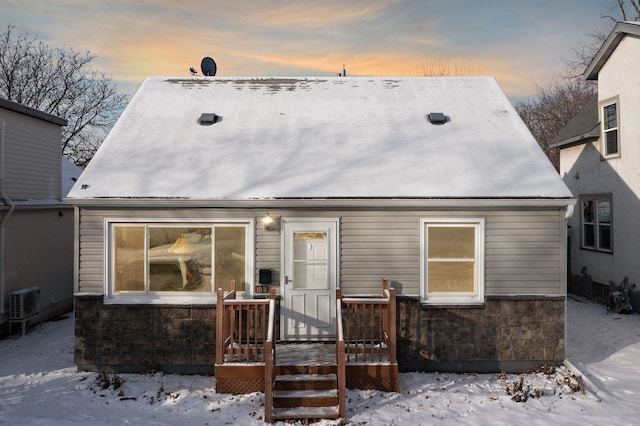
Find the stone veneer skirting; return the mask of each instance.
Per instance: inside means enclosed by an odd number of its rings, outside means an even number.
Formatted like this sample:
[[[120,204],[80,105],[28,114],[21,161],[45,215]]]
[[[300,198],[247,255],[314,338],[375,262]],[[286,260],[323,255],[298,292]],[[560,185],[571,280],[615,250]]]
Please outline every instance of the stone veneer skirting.
[[[81,296],[75,296],[75,310],[74,361],[80,371],[135,372],[158,370],[174,373],[197,374],[213,373],[215,361],[215,340],[216,310],[215,305],[150,305],[104,304],[102,295]]]
[[[547,297],[529,296],[499,297],[488,297],[484,305],[463,307],[422,307],[415,298],[398,297],[397,302],[397,351],[400,371],[516,372],[520,372],[546,364],[558,364],[565,359],[565,297]]]
[[[489,297],[484,305],[471,307],[423,307],[416,298],[397,297],[397,355],[400,371],[519,372],[545,364],[557,364],[565,359],[565,297],[556,297]],[[104,304],[102,295],[76,295],[75,300],[75,323],[74,360],[80,371],[137,372],[154,369],[179,373],[213,373],[215,358],[215,305],[128,305]]]

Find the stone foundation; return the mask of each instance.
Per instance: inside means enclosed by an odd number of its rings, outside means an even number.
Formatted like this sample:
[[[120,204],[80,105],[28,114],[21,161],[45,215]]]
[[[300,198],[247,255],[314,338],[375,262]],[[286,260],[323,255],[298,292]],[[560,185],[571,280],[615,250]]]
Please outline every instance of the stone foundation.
[[[563,362],[565,355],[565,297],[489,297],[485,304],[477,307],[423,307],[417,299],[399,296],[397,300],[397,356],[400,371],[520,372],[545,364],[549,365]],[[80,371],[139,372],[153,369],[179,373],[213,373],[215,360],[216,305],[156,305],[104,304],[102,295],[80,295],[75,297],[75,322],[74,361]]]
[[[181,373],[212,373],[215,360],[215,338],[216,312],[215,305],[158,305],[104,304],[102,295],[96,296],[75,296],[75,314],[74,361],[80,371],[135,372],[153,370]]]
[[[485,304],[477,307],[423,307],[417,299],[400,297],[397,300],[397,351],[400,371],[408,371],[519,372],[545,364],[557,364],[563,361],[565,356],[565,297],[489,297]]]

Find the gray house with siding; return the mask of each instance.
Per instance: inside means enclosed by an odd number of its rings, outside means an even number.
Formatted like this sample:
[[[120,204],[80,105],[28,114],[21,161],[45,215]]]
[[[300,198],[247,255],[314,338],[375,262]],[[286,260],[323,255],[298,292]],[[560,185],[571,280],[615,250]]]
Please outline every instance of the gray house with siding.
[[[75,361],[80,370],[138,371],[152,367],[168,371],[211,372],[215,362],[216,291],[234,281],[245,299],[262,298],[271,287],[279,294],[279,341],[335,341],[336,289],[349,296],[378,293],[381,280],[388,277],[396,291],[398,362],[401,370],[514,371],[564,359],[564,327],[566,292],[566,219],[576,202],[492,77],[402,78],[335,77],[298,78],[149,77],[145,81],[66,199],[76,210]]]
[[[74,230],[73,207],[63,203],[63,199],[80,173],[80,169],[61,156],[62,127],[67,125],[67,120],[0,98],[0,307],[0,328],[3,334],[8,331],[10,319],[17,319],[18,315],[11,315],[10,308],[11,293],[29,288],[37,287],[41,291],[33,296],[39,305],[28,312],[40,312],[40,319],[46,319],[71,310],[73,300]]]

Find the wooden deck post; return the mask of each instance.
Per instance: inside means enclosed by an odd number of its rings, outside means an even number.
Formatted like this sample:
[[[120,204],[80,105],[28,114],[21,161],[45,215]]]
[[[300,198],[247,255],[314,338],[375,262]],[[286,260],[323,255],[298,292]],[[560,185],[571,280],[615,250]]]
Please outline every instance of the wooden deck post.
[[[271,313],[271,309],[269,309],[269,316],[273,315],[273,335],[271,336],[273,343],[272,342],[273,348],[273,362],[274,366],[277,362],[276,355],[276,340],[278,335],[278,331],[276,328],[277,324],[276,317],[276,292],[275,288],[271,288],[269,292],[269,299],[274,301],[272,305],[270,302],[269,307],[273,306],[273,313]]]
[[[395,365],[396,361],[396,296],[396,292],[394,288],[390,288],[389,291],[389,322],[389,342],[388,346],[389,352],[389,362]]]
[[[223,364],[224,360],[224,341],[225,337],[223,336],[224,332],[223,324],[224,312],[224,292],[222,288],[217,289],[216,321],[216,364]]]
[[[264,389],[265,421],[270,424],[272,420],[273,404],[273,368],[274,362],[272,354],[273,352],[273,341],[266,341],[264,347],[265,371]]]
[[[265,420],[268,424],[272,422],[273,406],[273,391],[274,383],[273,368],[276,363],[275,344],[275,305],[276,293],[274,288],[271,288],[269,294],[269,301],[267,334],[264,345],[265,378],[264,383],[264,391],[265,397],[264,401],[265,407]]]
[[[344,328],[342,321],[342,302],[341,289],[336,289],[336,344],[338,395],[338,405],[340,418],[346,418],[346,368],[345,351]]]

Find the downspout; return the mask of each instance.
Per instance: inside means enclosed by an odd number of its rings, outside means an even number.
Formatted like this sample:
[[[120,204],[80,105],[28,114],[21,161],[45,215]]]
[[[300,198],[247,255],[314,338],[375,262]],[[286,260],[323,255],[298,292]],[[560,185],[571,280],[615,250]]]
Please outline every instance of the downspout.
[[[15,205],[9,197],[7,197],[4,191],[5,175],[5,122],[2,121],[0,129],[0,199],[9,206],[8,211],[4,214],[0,223],[0,314],[5,314],[7,311],[5,300],[6,284],[6,274],[5,261],[6,249],[5,245],[6,223],[15,210]]]

